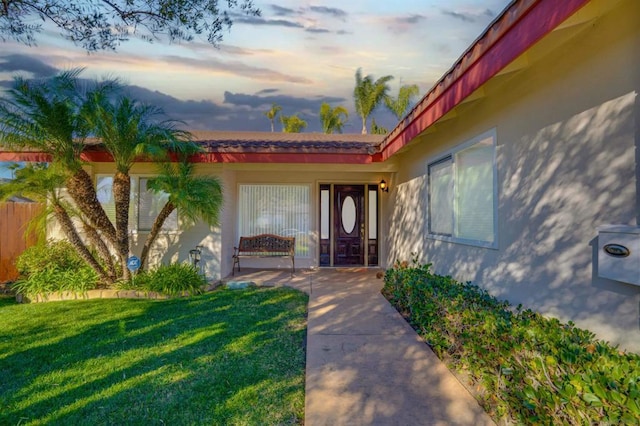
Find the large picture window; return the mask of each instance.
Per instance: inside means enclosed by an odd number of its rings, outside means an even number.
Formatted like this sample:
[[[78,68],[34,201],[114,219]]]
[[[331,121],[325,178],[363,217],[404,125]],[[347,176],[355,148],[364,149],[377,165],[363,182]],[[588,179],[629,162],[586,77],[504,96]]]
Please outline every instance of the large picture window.
[[[239,223],[239,236],[249,236],[267,233],[284,236],[292,236],[296,238],[295,256],[305,257],[309,256],[310,208],[310,185],[282,185],[260,184],[240,184],[239,189],[239,201],[238,205]]]
[[[158,214],[168,199],[168,195],[163,193],[155,193],[147,189],[147,184],[150,177],[131,176],[131,194],[129,212],[129,231],[149,231],[151,228]],[[112,188],[113,184],[113,177],[109,175],[98,175],[96,185],[97,196],[107,215],[115,225],[115,205]],[[174,231],[178,229],[178,215],[176,209],[171,214],[165,221],[162,229],[165,231]]]
[[[495,132],[490,132],[473,140],[446,156],[428,165],[429,191],[429,234],[435,237],[441,237],[492,246],[495,244],[496,190],[495,165]]]

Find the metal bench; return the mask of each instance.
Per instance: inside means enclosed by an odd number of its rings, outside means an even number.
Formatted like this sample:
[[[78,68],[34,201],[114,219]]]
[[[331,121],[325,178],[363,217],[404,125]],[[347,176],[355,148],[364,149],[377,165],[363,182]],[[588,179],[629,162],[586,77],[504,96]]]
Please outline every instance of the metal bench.
[[[240,241],[238,246],[234,248],[232,274],[234,276],[236,264],[240,273],[240,257],[290,257],[292,262],[292,268],[291,270],[292,276],[295,271],[295,261],[294,257],[295,249],[295,237],[287,237],[271,234],[263,234],[259,235],[246,237],[240,237]]]

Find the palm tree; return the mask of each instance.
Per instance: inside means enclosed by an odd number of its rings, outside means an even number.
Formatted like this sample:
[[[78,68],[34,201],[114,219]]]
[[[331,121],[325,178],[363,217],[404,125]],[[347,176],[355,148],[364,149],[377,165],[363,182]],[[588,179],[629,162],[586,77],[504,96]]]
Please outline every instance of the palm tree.
[[[140,104],[127,97],[121,97],[113,101],[102,92],[96,92],[84,111],[84,116],[107,151],[112,155],[116,170],[112,186],[115,208],[115,219],[118,257],[123,271],[123,279],[130,280],[130,272],[126,265],[129,254],[129,217],[131,186],[130,170],[135,161],[143,157],[157,160],[166,158],[169,151],[184,150],[195,152],[196,148],[187,142],[181,143],[181,138],[187,138],[188,134],[175,128],[175,123],[169,120],[161,121],[156,119],[163,114],[159,108]]]
[[[177,163],[165,163],[161,165],[159,175],[148,182],[148,187],[151,191],[168,193],[168,199],[155,220],[145,242],[141,255],[141,268],[145,267],[150,249],[157,237],[165,221],[174,210],[179,209],[181,226],[192,226],[199,218],[211,226],[219,225],[219,212],[223,202],[223,194],[221,182],[217,177],[204,175],[200,176],[194,176],[194,165],[185,161]]]
[[[67,171],[66,185],[68,193],[91,225],[98,230],[116,248],[117,240],[115,229],[98,200],[92,179],[82,167],[81,154],[86,148],[86,138],[90,135],[91,129],[83,119],[81,112],[87,101],[87,90],[81,88],[78,77],[82,69],[76,69],[59,73],[53,77],[43,81],[28,81],[19,77],[14,78],[13,87],[7,91],[8,96],[0,99],[0,144],[12,149],[28,149],[43,153],[49,156],[52,163]],[[109,81],[90,89],[96,92],[109,92],[113,86]]]
[[[372,76],[368,75],[363,78],[361,67],[356,71],[356,85],[354,89],[354,93],[355,107],[356,111],[362,120],[362,134],[367,134],[367,119],[371,114],[388,96],[389,87],[387,83],[394,78],[390,75],[384,76],[374,81]]]
[[[419,96],[419,87],[414,84],[412,85],[404,85],[399,88],[398,98],[394,98],[390,96],[385,99],[385,104],[390,111],[395,115],[399,121],[405,114],[413,102],[413,98]]]
[[[270,120],[271,126],[271,131],[274,132],[274,127],[275,119],[278,114],[282,109],[282,108],[275,103],[272,103],[272,106],[270,110],[264,113],[265,116]]]
[[[348,111],[342,106],[338,106],[332,109],[328,103],[324,102],[321,104],[319,116],[321,121],[323,132],[327,134],[331,134],[335,131],[342,134],[342,129],[348,118]]]
[[[298,114],[295,114],[291,116],[285,116],[281,115],[281,120],[283,127],[283,132],[288,133],[300,133],[303,129],[307,127],[307,122],[296,115]]]
[[[50,158],[50,167],[65,178],[59,187],[65,186],[74,203],[52,200],[51,204],[54,214],[66,236],[86,261],[109,285],[117,279],[110,252],[115,250],[125,278],[130,274],[126,264],[129,251],[128,226],[130,187],[129,169],[141,156],[156,161],[161,158],[165,160],[168,153],[177,153],[183,157],[198,150],[198,145],[182,140],[189,135],[175,129],[172,122],[154,120],[159,111],[153,108],[140,105],[126,98],[112,99],[112,94],[117,82],[97,84],[89,90],[83,90],[77,77],[80,69],[61,74],[42,82],[28,82],[17,77],[8,97],[0,99],[0,143],[12,149],[29,149],[47,154]],[[82,166],[81,154],[87,149],[86,139],[89,135],[100,137],[105,148],[113,157],[116,167],[113,189],[116,206],[116,228],[99,202],[93,180]],[[90,244],[100,256],[99,262],[89,249]],[[83,233],[78,232],[77,226],[83,226]]]

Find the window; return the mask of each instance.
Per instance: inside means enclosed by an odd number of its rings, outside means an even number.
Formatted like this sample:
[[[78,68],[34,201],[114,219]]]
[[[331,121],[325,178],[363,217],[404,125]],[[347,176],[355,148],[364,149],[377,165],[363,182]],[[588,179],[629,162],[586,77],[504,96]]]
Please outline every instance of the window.
[[[429,191],[429,234],[437,238],[456,240],[463,240],[485,246],[493,246],[495,242],[495,214],[496,185],[494,160],[495,154],[495,132],[492,131],[475,139],[448,155],[428,165]]]
[[[239,223],[239,236],[249,236],[267,233],[285,236],[292,236],[296,238],[296,256],[309,257],[310,207],[310,187],[306,185],[276,185],[254,184],[240,184],[239,189],[239,201],[238,205]]]
[[[166,203],[168,195],[163,193],[157,194],[147,189],[147,183],[151,178],[147,177],[131,176],[131,195],[129,211],[129,231],[149,231],[151,228],[158,214]],[[115,225],[115,205],[112,192],[113,180],[113,176],[102,175],[97,176],[97,196],[107,215]],[[165,221],[162,229],[166,231],[174,231],[178,229],[178,221],[177,210],[174,210],[171,214]]]
[[[138,230],[150,230],[156,218],[167,202],[169,197],[167,193],[156,193],[147,189],[147,184],[150,178],[140,178],[138,187],[140,188],[138,203]],[[168,230],[178,230],[178,225],[177,210],[174,210],[167,218],[163,225],[163,229]]]

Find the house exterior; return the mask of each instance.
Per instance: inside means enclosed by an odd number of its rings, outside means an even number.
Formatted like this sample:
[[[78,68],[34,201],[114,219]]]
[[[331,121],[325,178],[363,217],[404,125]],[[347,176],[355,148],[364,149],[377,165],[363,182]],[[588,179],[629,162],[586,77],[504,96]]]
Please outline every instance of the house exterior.
[[[607,257],[601,254],[599,228],[608,225],[627,225],[629,247],[638,247],[640,216],[640,25],[640,1],[514,1],[381,145],[382,159],[393,158],[399,166],[391,179],[393,191],[387,205],[386,266],[417,252],[421,262],[432,262],[435,272],[478,284],[495,296],[594,331],[598,336],[632,350],[640,351],[640,285],[640,263],[633,254],[625,259],[626,276],[623,281],[602,278]]]
[[[241,236],[269,232],[296,237],[296,267],[391,266],[397,261],[416,258],[423,263],[432,263],[435,272],[480,285],[496,296],[591,330],[600,337],[634,351],[640,351],[640,274],[640,230],[640,110],[638,98],[640,78],[640,1],[632,0],[514,0],[392,132],[385,136],[225,132],[195,132],[206,152],[194,158],[199,173],[219,176],[224,184],[225,200],[220,227],[200,225],[181,231],[176,216],[156,243],[155,261],[186,260],[190,249],[202,245],[202,263],[207,276],[215,280],[231,274],[233,249]],[[159,201],[145,191],[146,179],[155,173],[150,163],[137,163],[132,172],[137,195],[131,227],[135,253],[141,243]],[[84,155],[106,206],[108,202],[113,163],[98,148]],[[630,255],[612,260],[603,255],[601,231],[623,228]],[[264,268],[290,268],[288,259],[243,259],[242,266]],[[0,153],[0,159],[38,160],[37,153]],[[624,273],[610,276],[605,268]]]

